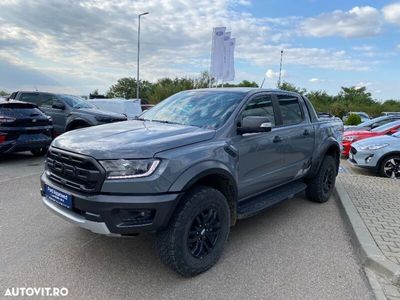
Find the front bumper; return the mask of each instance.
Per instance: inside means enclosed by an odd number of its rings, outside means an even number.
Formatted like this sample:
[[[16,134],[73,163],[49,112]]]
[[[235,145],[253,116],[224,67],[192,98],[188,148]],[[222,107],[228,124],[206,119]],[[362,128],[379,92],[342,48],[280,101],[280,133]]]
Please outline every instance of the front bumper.
[[[72,223],[95,233],[114,236],[133,235],[145,231],[157,231],[166,227],[173,212],[179,200],[180,193],[170,193],[150,195],[96,194],[81,194],[75,191],[66,188],[49,180],[45,173],[41,176],[41,189],[42,201],[47,208],[57,215]],[[72,209],[67,209],[48,199],[44,194],[44,189],[45,185],[52,187],[64,193],[72,195]],[[145,219],[134,219],[138,212],[147,212],[149,216]]]
[[[349,158],[348,161],[354,166],[355,166],[368,169],[376,169],[378,164],[379,159],[379,155],[377,155],[376,151],[368,151],[357,149],[357,148],[353,146],[352,149],[349,154]]]

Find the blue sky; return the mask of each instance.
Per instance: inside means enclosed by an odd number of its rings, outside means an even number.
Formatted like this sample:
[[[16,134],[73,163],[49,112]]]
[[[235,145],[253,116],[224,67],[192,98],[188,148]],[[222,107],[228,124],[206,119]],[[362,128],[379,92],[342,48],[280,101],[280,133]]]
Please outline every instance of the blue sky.
[[[311,90],[325,90],[335,95],[342,86],[366,86],[376,99],[400,99],[399,87],[400,51],[400,1],[384,1],[270,0],[259,1],[251,0],[197,0],[194,5],[193,0],[121,0],[117,1],[89,0],[52,1],[48,0],[25,1],[21,0],[1,0],[0,5],[0,89],[11,91],[19,89],[35,89],[86,95],[95,89],[104,92],[120,77],[136,75],[136,42],[137,12],[150,11],[143,19],[141,69],[142,78],[153,81],[163,77],[180,76],[192,77],[209,68],[210,56],[211,33],[214,26],[226,26],[237,40],[236,53],[236,81],[247,79],[260,83],[266,77],[265,87],[276,87],[280,50],[284,50],[284,80]]]

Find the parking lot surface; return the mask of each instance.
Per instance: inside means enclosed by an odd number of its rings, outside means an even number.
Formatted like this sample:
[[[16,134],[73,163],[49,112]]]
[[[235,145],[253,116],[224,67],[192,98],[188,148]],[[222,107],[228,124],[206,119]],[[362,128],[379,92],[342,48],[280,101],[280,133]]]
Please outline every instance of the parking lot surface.
[[[321,205],[310,202],[301,197],[284,202],[255,217],[240,222],[233,228],[223,256],[217,265],[209,271],[197,277],[189,279],[180,277],[161,264],[154,250],[154,236],[149,234],[127,239],[110,238],[97,235],[76,227],[53,215],[42,205],[39,195],[39,175],[42,169],[42,159],[33,158],[29,154],[14,156],[0,160],[0,245],[0,291],[2,297],[7,287],[68,287],[70,298],[79,299],[144,299],[176,298],[189,299],[252,299],[368,299],[373,298],[361,267],[355,255],[350,239],[340,215],[335,199]]]

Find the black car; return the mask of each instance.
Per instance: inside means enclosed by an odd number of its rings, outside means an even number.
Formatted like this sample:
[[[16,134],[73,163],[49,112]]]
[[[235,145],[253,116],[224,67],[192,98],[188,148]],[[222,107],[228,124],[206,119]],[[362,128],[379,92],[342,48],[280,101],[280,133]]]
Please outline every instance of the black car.
[[[31,151],[33,155],[38,156],[45,154],[52,140],[53,130],[52,120],[41,111],[40,111],[36,105],[18,101],[9,102],[1,100],[0,103],[0,154],[6,153],[26,151]]]

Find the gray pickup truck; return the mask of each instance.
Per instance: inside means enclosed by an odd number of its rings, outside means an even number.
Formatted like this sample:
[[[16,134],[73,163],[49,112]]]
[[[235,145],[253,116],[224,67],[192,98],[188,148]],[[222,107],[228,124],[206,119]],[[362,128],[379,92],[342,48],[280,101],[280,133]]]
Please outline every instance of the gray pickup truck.
[[[126,116],[122,114],[101,110],[87,101],[79,97],[70,95],[49,93],[45,92],[31,92],[19,91],[11,94],[9,100],[18,100],[34,104],[47,115],[51,117],[53,121],[54,131],[55,135],[59,135],[67,131],[73,130],[86,127],[127,120]]]
[[[343,123],[336,119],[318,119],[315,111],[308,99],[297,94],[283,91],[245,88],[221,88],[185,91],[175,94],[144,113],[136,120],[81,129],[64,134],[54,140],[47,154],[45,170],[41,178],[41,198],[47,208],[70,222],[99,234],[118,236],[132,236],[144,231],[157,232],[156,249],[163,262],[183,276],[193,276],[205,271],[214,265],[220,257],[231,227],[239,220],[252,216],[277,203],[304,191],[310,200],[322,203],[330,198],[338,171]]]

